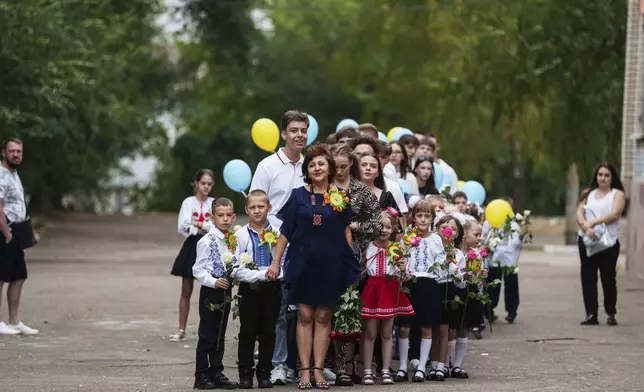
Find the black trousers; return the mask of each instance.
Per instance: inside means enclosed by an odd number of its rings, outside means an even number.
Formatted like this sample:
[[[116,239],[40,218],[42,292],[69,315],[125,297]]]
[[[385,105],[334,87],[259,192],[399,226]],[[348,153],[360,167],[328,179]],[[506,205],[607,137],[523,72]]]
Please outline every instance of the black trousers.
[[[225,335],[231,306],[229,301],[225,301],[225,298],[232,298],[231,290],[216,289],[202,286],[200,291],[199,304],[199,311],[200,321],[198,331],[198,340],[196,352],[196,365],[195,376],[205,375],[210,376],[215,376],[223,372],[223,359],[225,348]],[[219,307],[219,309],[210,310],[212,306]]]
[[[239,308],[240,326],[238,342],[238,356],[240,376],[244,375],[248,376],[255,366],[254,357],[254,348],[256,339],[259,344],[259,357],[257,365],[257,375],[269,379],[272,366],[272,358],[275,347],[275,340],[276,336],[275,327],[278,319],[282,297],[281,282],[265,282],[253,284],[242,282],[239,286]]]
[[[578,241],[579,252],[581,263],[581,279],[582,291],[585,308],[587,314],[597,315],[598,309],[597,270],[599,270],[604,296],[604,309],[607,314],[616,314],[617,291],[616,280],[616,268],[618,259],[620,252],[620,245],[619,240],[614,246],[589,258],[586,253],[586,248],[581,237]]]
[[[287,357],[286,364],[288,368],[293,369],[297,372],[299,362],[297,345],[296,334],[298,319],[298,309],[291,310],[288,306],[286,316],[286,326],[287,348]]]
[[[500,279],[504,288],[505,306],[507,313],[516,313],[520,304],[519,295],[518,274],[503,274],[502,269],[498,267],[490,267],[487,280],[489,284],[496,279]],[[490,308],[492,311],[497,307],[499,302],[501,289],[501,283],[495,287],[488,286],[488,292],[491,301]]]

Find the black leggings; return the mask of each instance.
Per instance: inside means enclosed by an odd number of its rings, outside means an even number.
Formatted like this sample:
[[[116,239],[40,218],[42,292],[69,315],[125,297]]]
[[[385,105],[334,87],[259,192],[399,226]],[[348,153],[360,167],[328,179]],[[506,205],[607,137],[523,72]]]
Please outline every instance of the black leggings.
[[[616,267],[620,251],[620,245],[619,241],[612,247],[590,257],[587,257],[586,248],[581,237],[578,241],[579,252],[581,263],[581,281],[584,304],[587,315],[597,315],[598,309],[597,270],[599,270],[604,296],[604,309],[607,314],[616,314],[617,291],[616,280]]]

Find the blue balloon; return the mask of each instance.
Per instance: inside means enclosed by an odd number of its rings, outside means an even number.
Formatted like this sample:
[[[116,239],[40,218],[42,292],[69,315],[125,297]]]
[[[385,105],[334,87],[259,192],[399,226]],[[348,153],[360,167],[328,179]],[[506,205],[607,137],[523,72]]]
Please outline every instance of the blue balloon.
[[[225,166],[223,170],[224,181],[229,188],[236,192],[244,192],[250,186],[252,175],[249,165],[243,161],[238,159],[235,159],[228,162]]]
[[[443,183],[444,179],[444,174],[439,164],[435,163],[433,163],[433,172],[435,185],[436,189],[440,189]]]
[[[469,202],[477,203],[482,206],[485,200],[486,193],[484,188],[479,182],[475,181],[468,181],[462,186],[461,191],[466,194]]]
[[[441,187],[448,185],[450,186],[450,193],[453,193],[454,191],[455,190],[451,189],[452,181],[452,177],[451,173],[443,173],[443,177],[441,185]]]
[[[394,132],[394,133],[392,136],[392,141],[397,141],[404,135],[412,135],[413,137],[413,132],[410,130],[405,128],[401,128]]]
[[[346,126],[350,126],[356,128],[360,125],[354,120],[352,119],[342,119],[338,124],[336,128],[336,132],[337,132],[342,128]]]
[[[403,194],[407,194],[408,195],[412,193],[412,189],[410,185],[407,181],[403,179],[399,179],[399,183],[401,187]]]
[[[318,137],[319,129],[318,123],[316,119],[312,116],[308,114],[307,114],[309,121],[309,126],[307,132],[307,146],[311,145],[316,139]]]
[[[387,136],[383,133],[382,132],[378,132],[378,136],[379,140],[384,142],[388,142]]]

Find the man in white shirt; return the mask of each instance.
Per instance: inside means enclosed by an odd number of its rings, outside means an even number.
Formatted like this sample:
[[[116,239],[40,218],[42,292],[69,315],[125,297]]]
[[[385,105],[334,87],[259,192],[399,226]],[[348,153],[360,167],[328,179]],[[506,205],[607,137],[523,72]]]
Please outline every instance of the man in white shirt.
[[[431,132],[427,137],[435,144],[434,158],[434,162],[438,164],[441,169],[443,173],[443,184],[449,184],[452,192],[458,190],[458,178],[456,173],[453,168],[442,159],[438,155],[440,149],[440,145],[436,135]]]
[[[272,227],[279,230],[282,223],[276,216],[288,200],[293,189],[304,186],[302,166],[304,159],[301,151],[306,147],[309,122],[308,117],[305,113],[295,110],[289,110],[282,116],[282,124],[281,137],[285,142],[285,146],[281,148],[275,153],[264,159],[258,164],[253,177],[250,190],[262,190],[267,194],[272,207],[268,219]],[[283,288],[283,300],[279,318],[276,327],[276,334],[275,349],[272,360],[274,368],[271,374],[271,382],[276,385],[285,385],[292,377],[293,369],[287,369],[286,362],[288,354],[286,328],[287,294]]]
[[[38,330],[33,329],[23,324],[20,320],[19,310],[21,291],[24,283],[27,278],[27,272],[24,252],[19,245],[18,241],[11,229],[10,223],[24,222],[27,218],[27,210],[24,195],[24,190],[17,170],[22,161],[23,153],[23,144],[18,138],[11,138],[4,143],[2,151],[2,164],[0,168],[0,301],[1,303],[2,290],[4,282],[8,282],[7,297],[9,316],[8,324],[0,320],[0,335],[14,335],[18,334],[31,335],[37,334]]]

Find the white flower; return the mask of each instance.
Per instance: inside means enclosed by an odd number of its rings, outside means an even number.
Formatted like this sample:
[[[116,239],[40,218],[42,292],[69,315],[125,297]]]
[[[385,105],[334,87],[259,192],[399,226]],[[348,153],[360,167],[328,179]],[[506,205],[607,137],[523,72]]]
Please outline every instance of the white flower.
[[[252,263],[253,261],[251,256],[247,253],[242,253],[240,256],[240,261],[242,265],[246,265]]]
[[[523,216],[519,213],[518,212],[515,216],[515,219],[520,222],[521,221],[523,220]]]
[[[225,264],[229,264],[233,263],[234,259],[234,257],[232,253],[225,253],[223,256],[224,265]]]
[[[233,231],[236,232],[242,228],[240,225],[236,225],[233,227]]]
[[[523,214],[526,218],[531,215],[531,211],[529,210],[524,210],[524,213]]]
[[[496,237],[492,237],[494,238],[491,238],[489,244],[492,249],[496,248],[500,243],[501,242],[500,238]]]
[[[519,267],[517,267],[514,269],[514,273],[518,273],[519,271]]]

